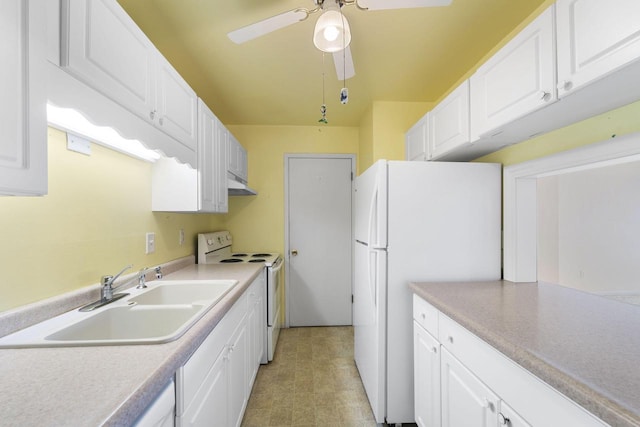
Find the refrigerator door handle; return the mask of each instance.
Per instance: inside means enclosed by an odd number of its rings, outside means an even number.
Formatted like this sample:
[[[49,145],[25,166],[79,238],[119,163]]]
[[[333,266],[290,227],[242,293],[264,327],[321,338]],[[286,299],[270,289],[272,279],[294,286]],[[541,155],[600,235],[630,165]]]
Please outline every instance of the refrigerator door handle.
[[[368,220],[368,239],[369,247],[378,247],[378,236],[373,234],[375,234],[373,230],[377,230],[377,219],[377,206],[379,191],[379,187],[377,182],[374,187],[370,202]]]
[[[377,254],[375,250],[369,250],[368,259],[368,266],[369,290],[372,294],[372,299],[375,307],[377,308],[377,293],[378,295],[377,289],[378,285],[377,276]]]

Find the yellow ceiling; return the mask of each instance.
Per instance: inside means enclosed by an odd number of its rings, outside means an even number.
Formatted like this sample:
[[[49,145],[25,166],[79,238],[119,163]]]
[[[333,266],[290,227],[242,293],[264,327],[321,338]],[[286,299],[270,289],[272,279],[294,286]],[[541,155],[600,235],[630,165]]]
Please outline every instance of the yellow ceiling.
[[[314,8],[313,0],[118,0],[121,4],[159,49],[226,125],[315,125],[320,117],[319,109],[322,102],[323,54],[312,45],[312,33],[318,14],[311,15],[309,19],[240,45],[231,42],[226,36],[228,32],[291,9],[301,7]],[[351,26],[352,38],[351,49],[357,75],[346,82],[349,92],[349,104],[341,105],[338,98],[343,81],[338,82],[331,54],[325,57],[325,93],[329,126],[357,126],[372,101],[430,102],[438,100],[445,93],[497,44],[542,4],[550,0],[453,0],[452,6],[442,7],[364,12],[351,5],[342,9]]]

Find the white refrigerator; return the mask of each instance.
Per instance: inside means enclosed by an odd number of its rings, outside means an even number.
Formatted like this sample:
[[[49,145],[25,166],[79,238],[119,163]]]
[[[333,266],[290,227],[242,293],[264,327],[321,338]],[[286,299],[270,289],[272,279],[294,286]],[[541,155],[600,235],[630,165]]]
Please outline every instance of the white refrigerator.
[[[412,295],[408,285],[411,281],[442,281],[495,280],[501,277],[501,165],[484,163],[413,162],[380,160],[355,179],[354,299],[353,312],[355,360],[377,423],[414,423],[413,376]]]

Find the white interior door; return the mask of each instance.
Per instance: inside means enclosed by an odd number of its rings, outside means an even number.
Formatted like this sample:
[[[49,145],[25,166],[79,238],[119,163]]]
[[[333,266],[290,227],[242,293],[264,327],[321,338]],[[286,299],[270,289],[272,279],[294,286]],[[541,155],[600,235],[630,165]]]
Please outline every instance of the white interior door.
[[[311,326],[352,325],[351,307],[352,281],[352,178],[354,163],[353,155],[337,156],[286,156],[286,168],[288,237],[287,248],[288,271],[287,280],[288,287],[287,296],[289,326]]]

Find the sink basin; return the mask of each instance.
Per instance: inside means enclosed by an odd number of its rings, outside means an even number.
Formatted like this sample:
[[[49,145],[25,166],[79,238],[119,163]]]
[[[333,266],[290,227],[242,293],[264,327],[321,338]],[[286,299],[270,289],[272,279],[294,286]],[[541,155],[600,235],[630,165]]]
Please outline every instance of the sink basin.
[[[146,290],[129,289],[130,295],[95,310],[90,313],[74,310],[7,336],[0,338],[0,348],[110,345],[151,344],[164,343],[177,339],[183,334],[212,307],[226,295],[238,282],[234,280],[196,280],[166,281],[151,282]]]
[[[187,282],[183,281],[175,282],[165,282],[137,296],[130,298],[128,302],[134,302],[141,305],[189,304],[202,302],[217,301],[223,297],[237,282],[232,280],[203,281],[195,281]]]
[[[168,306],[129,306],[108,308],[84,320],[80,321],[43,338],[47,341],[54,341],[60,344],[66,342],[73,345],[90,344],[115,344],[161,342],[167,342],[184,333],[199,317],[200,312],[206,307],[202,305],[186,305]]]

